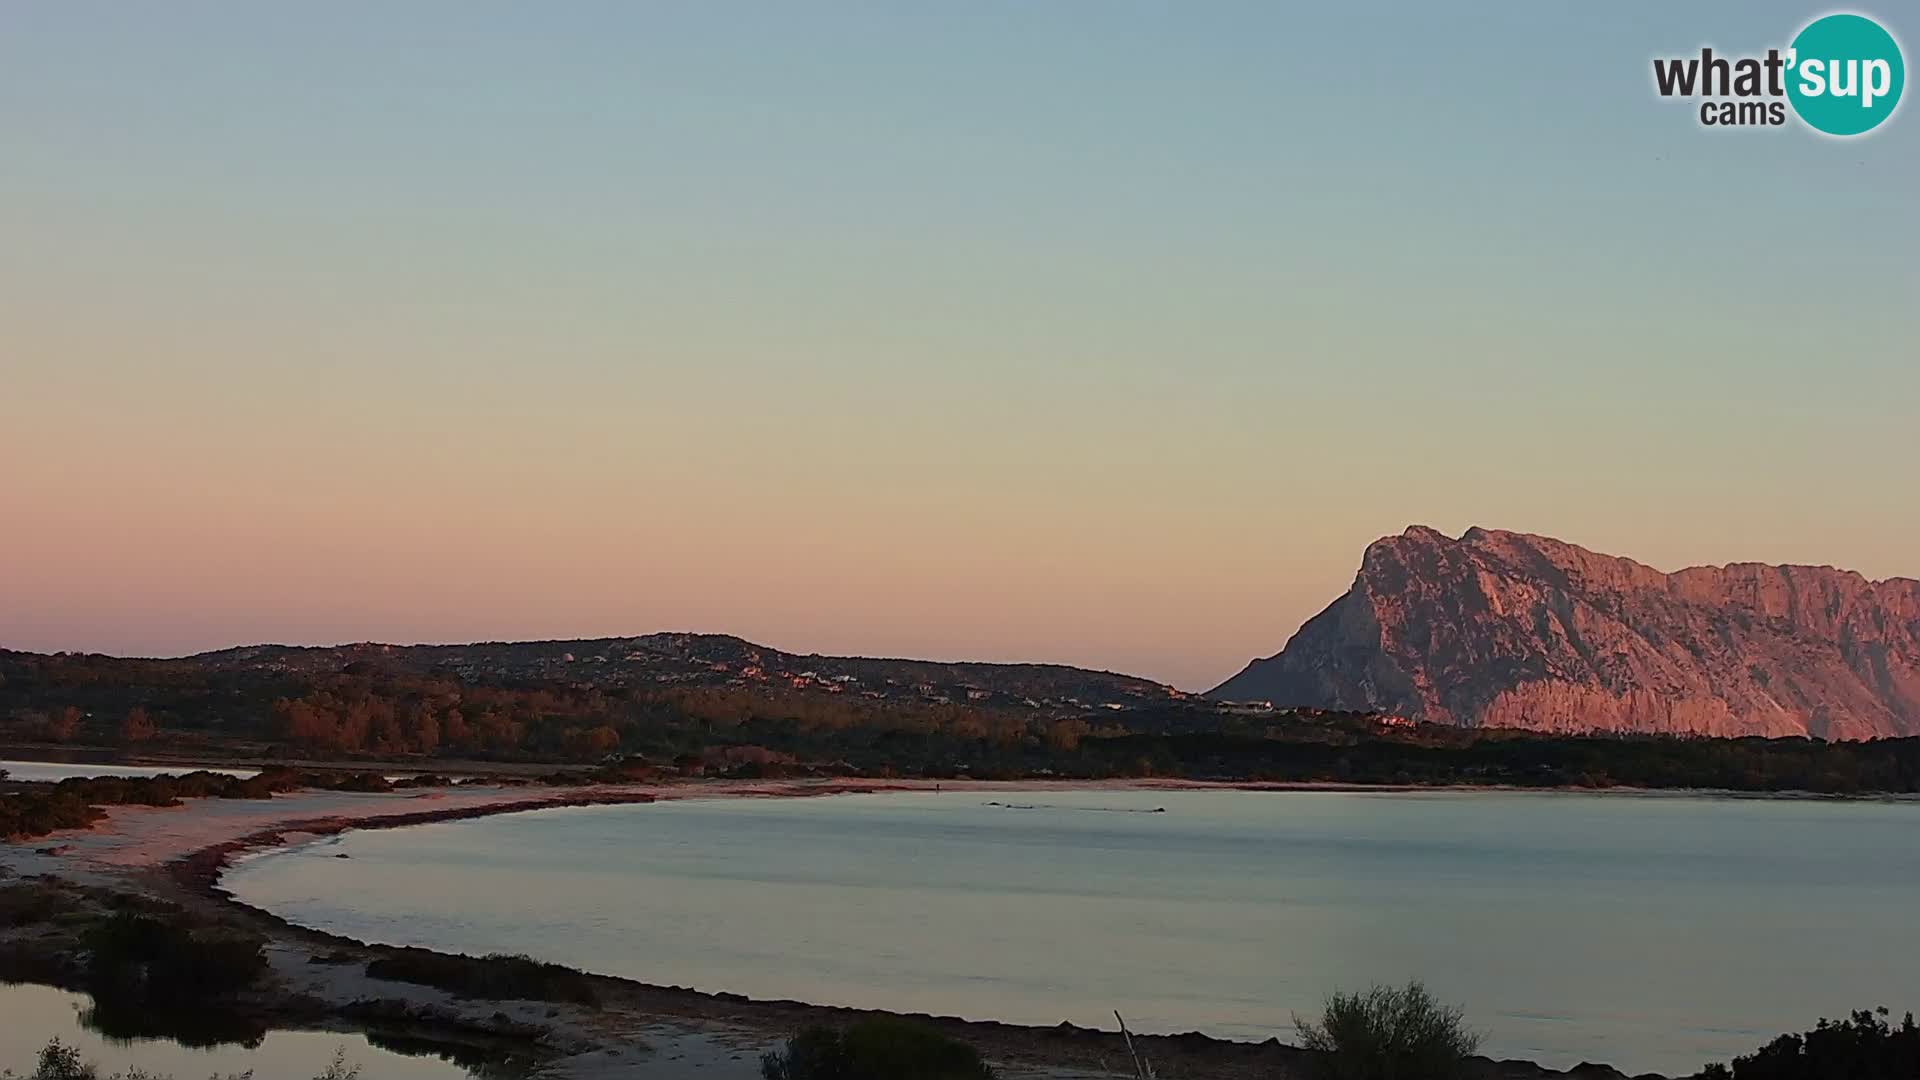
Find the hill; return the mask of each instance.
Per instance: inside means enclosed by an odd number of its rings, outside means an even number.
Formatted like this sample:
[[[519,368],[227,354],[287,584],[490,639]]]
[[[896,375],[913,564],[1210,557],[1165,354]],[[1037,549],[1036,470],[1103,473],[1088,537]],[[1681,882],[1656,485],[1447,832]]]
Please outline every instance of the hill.
[[[311,674],[352,668],[456,677],[466,681],[554,681],[600,687],[631,685],[782,686],[862,693],[883,698],[940,701],[983,701],[1011,705],[1148,703],[1183,696],[1177,690],[1142,678],[1053,664],[953,662],[790,653],[729,635],[667,632],[633,637],[446,645],[392,645],[369,643],[324,647],[265,645],[236,648],[160,663],[221,670]]]

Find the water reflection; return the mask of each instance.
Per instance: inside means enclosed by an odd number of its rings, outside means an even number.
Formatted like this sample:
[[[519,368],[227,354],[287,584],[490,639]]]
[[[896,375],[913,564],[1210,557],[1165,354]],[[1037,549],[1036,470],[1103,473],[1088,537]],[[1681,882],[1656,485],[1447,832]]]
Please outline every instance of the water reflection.
[[[206,1050],[230,1045],[253,1051],[262,1045],[268,1032],[266,1025],[213,1010],[202,1009],[157,1011],[144,1001],[132,1003],[96,996],[76,1013],[80,1026],[114,1044],[129,1046],[144,1040],[165,1040],[186,1048]]]
[[[260,770],[247,768],[225,768],[188,764],[165,766],[143,766],[104,762],[53,762],[0,760],[0,773],[7,779],[17,781],[56,782],[67,779],[122,778],[149,778],[161,775],[183,775],[190,772],[203,771],[244,778],[255,776]]]
[[[275,1030],[198,1013],[165,1015],[118,1009],[85,995],[36,984],[0,983],[0,1069],[30,1075],[40,1049],[53,1037],[78,1049],[82,1058],[97,1065],[103,1076],[135,1068],[183,1080],[251,1071],[258,1080],[297,1080],[322,1074],[338,1052],[368,1080],[522,1080],[532,1063],[491,1049],[449,1045],[401,1035]]]
[[[396,1033],[369,1032],[366,1037],[371,1045],[397,1054],[418,1058],[433,1058],[455,1065],[475,1080],[525,1080],[538,1062],[532,1056],[506,1053],[500,1050],[417,1038]]]

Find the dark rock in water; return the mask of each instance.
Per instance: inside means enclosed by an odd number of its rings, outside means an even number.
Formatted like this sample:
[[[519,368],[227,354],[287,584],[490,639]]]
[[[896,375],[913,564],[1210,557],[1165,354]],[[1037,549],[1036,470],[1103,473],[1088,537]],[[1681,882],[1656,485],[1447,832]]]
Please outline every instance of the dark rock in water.
[[[336,853],[333,857],[337,859],[348,859],[352,856],[346,853]]]

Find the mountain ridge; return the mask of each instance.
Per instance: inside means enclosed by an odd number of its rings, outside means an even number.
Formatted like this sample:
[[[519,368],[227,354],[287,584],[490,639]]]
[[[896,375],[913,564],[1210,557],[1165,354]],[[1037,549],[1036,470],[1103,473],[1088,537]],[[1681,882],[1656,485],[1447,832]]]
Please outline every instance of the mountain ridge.
[[[1663,572],[1632,559],[1591,551],[1555,538],[1474,527],[1455,539],[1419,524],[1368,545],[1352,588],[1303,625],[1280,652],[1252,663],[1209,693],[1214,697],[1273,700],[1275,704],[1377,710],[1462,726],[1715,735],[1807,735],[1843,739],[1920,734],[1920,580],[1896,577],[1876,581],[1837,567],[1740,562]]]
[[[638,635],[553,640],[404,644],[358,642],[335,645],[246,644],[174,658],[111,657],[87,653],[109,663],[152,666],[156,669],[311,674],[367,670],[403,671],[422,675],[449,674],[474,682],[539,679],[598,686],[653,684],[736,686],[775,684],[893,698],[972,700],[1003,703],[1142,704],[1196,697],[1148,678],[1054,663],[925,660],[790,652],[728,634],[663,631]],[[40,656],[0,648],[0,658]]]

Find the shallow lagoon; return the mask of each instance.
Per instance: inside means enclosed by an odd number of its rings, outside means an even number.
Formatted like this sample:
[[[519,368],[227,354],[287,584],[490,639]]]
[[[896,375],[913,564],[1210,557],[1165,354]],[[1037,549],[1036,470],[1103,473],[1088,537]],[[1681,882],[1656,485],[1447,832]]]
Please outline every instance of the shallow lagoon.
[[[1418,977],[1467,1009],[1493,1056],[1682,1073],[1855,1007],[1920,1005],[1920,804],[1627,795],[1063,790],[1015,794],[952,791],[801,799],[710,800],[556,810],[347,835],[242,862],[227,880],[241,898],[303,923],[364,939],[472,952],[512,951],[663,985],[1045,1025],[1109,1026],[1115,1008],[1138,1030],[1291,1039],[1293,1012],[1310,1013],[1330,989]]]
[[[119,1038],[102,1033],[91,1021],[89,996],[32,984],[0,984],[0,1070],[10,1069],[24,1077],[32,1072],[37,1053],[52,1037],[78,1049],[86,1060],[99,1066],[103,1076],[133,1068],[179,1080],[202,1080],[206,1077],[252,1071],[256,1080],[300,1080],[320,1074],[340,1051],[348,1065],[358,1065],[365,1080],[468,1080],[481,1075],[430,1055],[403,1054],[374,1044],[361,1034],[301,1031],[268,1031],[253,1043],[229,1042],[203,1047],[185,1045],[171,1038]]]
[[[238,777],[250,777],[258,774],[258,769],[237,769],[192,765],[152,766],[129,765],[110,762],[56,762],[0,760],[0,771],[8,779],[18,781],[55,782],[68,779],[119,778],[148,778],[169,774],[177,776],[196,771],[207,771]]]

